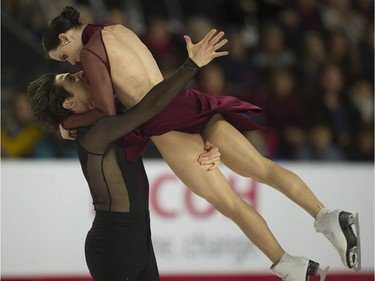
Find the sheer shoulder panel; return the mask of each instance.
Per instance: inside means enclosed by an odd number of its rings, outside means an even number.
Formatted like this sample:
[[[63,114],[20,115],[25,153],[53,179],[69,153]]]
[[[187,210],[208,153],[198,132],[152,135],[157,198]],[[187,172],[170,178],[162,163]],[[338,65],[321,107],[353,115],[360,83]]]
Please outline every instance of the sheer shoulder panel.
[[[99,57],[97,53],[88,48],[84,48],[81,52],[81,62],[85,75],[88,79],[90,88],[95,106],[99,110],[110,115],[115,115],[116,111],[114,99],[115,94],[113,88],[109,70],[101,57]]]
[[[104,44],[101,35],[101,30],[97,30],[92,36],[90,40],[80,53],[80,61],[86,77],[88,79],[90,88],[95,106],[95,108],[87,112],[70,116],[63,123],[63,128],[68,129],[77,128],[83,126],[88,126],[93,124],[100,119],[106,116],[116,115],[116,106],[114,100],[115,96],[112,84],[108,59]]]
[[[95,210],[100,210],[118,212],[127,212],[148,210],[149,184],[141,158],[134,163],[127,161],[124,153],[123,142],[120,140],[111,145],[104,154],[92,154],[78,144],[77,150],[82,169],[89,186]],[[80,128],[78,131],[78,140],[86,133],[88,128]]]
[[[124,157],[124,153],[117,153],[118,145],[114,144],[103,155],[93,154],[79,147],[79,158],[87,181],[89,185],[92,198],[96,210],[100,210],[122,212],[129,212],[131,207],[130,204],[130,196],[128,190],[133,188],[130,186],[128,187],[121,169],[129,168],[130,167],[119,164],[118,157]],[[133,201],[134,207],[141,207],[145,205],[140,198],[135,197]],[[141,185],[137,187],[144,188]],[[130,185],[132,184],[127,180]]]

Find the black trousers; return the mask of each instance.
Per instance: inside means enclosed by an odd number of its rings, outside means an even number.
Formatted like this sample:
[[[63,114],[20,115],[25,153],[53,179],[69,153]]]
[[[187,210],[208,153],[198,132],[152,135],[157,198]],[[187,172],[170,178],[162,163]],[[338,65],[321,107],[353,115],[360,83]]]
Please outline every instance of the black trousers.
[[[123,213],[115,212],[97,211],[92,227],[88,233],[86,238],[85,249],[86,261],[91,275],[95,281],[159,281],[159,275],[151,239],[149,212],[141,212]]]

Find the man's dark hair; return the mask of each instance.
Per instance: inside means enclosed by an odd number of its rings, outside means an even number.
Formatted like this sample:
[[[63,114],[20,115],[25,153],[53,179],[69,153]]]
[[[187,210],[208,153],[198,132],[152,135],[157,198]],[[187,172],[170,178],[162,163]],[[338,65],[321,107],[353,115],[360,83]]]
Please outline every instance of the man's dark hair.
[[[60,15],[54,18],[45,28],[42,35],[42,44],[45,52],[49,53],[48,52],[57,48],[60,43],[59,34],[64,33],[69,30],[73,28],[81,27],[82,25],[79,20],[81,14],[71,6],[66,6],[63,10]]]
[[[43,127],[47,129],[58,130],[61,122],[73,113],[69,110],[64,108],[63,103],[66,99],[73,96],[72,93],[68,92],[64,87],[55,84],[55,80],[56,74],[44,74],[34,81],[31,82],[28,87],[28,96],[30,107],[32,111],[34,119]]]

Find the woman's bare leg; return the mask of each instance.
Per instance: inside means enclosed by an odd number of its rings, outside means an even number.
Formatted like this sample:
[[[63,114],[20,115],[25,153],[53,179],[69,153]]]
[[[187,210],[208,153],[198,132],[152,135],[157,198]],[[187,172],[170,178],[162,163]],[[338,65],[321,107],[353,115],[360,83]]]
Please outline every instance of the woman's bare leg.
[[[192,192],[205,199],[224,215],[234,221],[246,235],[273,263],[277,263],[285,252],[279,244],[271,232],[263,218],[248,204],[233,191],[226,179],[219,169],[207,172],[206,167],[200,166],[197,162],[198,157],[202,152],[204,145],[202,137],[199,135],[186,134],[172,131],[160,136],[153,137],[152,139],[166,161],[174,172]]]
[[[219,148],[221,155],[221,159],[223,163],[235,172],[243,176],[248,177],[277,189],[304,209],[315,218],[320,210],[324,206],[305,183],[295,174],[272,161],[262,156],[242,134],[229,123],[223,119],[222,115],[214,115],[204,129],[203,137]]]

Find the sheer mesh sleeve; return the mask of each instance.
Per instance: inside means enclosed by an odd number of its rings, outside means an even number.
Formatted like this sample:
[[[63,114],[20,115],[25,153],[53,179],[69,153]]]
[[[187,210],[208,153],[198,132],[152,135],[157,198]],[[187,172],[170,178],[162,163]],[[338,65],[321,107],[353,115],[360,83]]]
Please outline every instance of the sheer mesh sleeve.
[[[110,143],[130,132],[155,116],[163,110],[184,87],[191,79],[195,74],[199,68],[192,60],[188,59],[173,75],[159,83],[150,90],[140,102],[126,112],[116,116],[108,116],[99,121],[85,134],[83,138],[79,140],[80,144],[86,149],[92,153],[96,153],[100,154],[105,152]]]
[[[81,114],[74,114],[70,116],[62,122],[62,127],[65,129],[73,129],[85,126],[89,126],[93,124],[98,120],[99,120],[104,117],[108,116],[109,115],[96,109],[93,109]]]
[[[81,62],[85,75],[89,80],[90,89],[93,94],[93,100],[96,109],[109,115],[116,115],[116,111],[114,99],[114,92],[111,79],[109,70],[103,61],[101,57],[105,57],[105,54],[95,54],[100,51],[95,49],[95,53],[89,49],[85,48],[81,51],[80,56]]]
[[[109,115],[116,115],[116,107],[114,99],[115,95],[113,89],[110,74],[103,60],[90,50],[84,48],[80,54],[81,63],[86,77],[89,77],[89,83],[95,108],[89,111],[79,114],[70,115],[62,124],[65,129],[69,129],[92,125],[97,121],[102,118]]]

